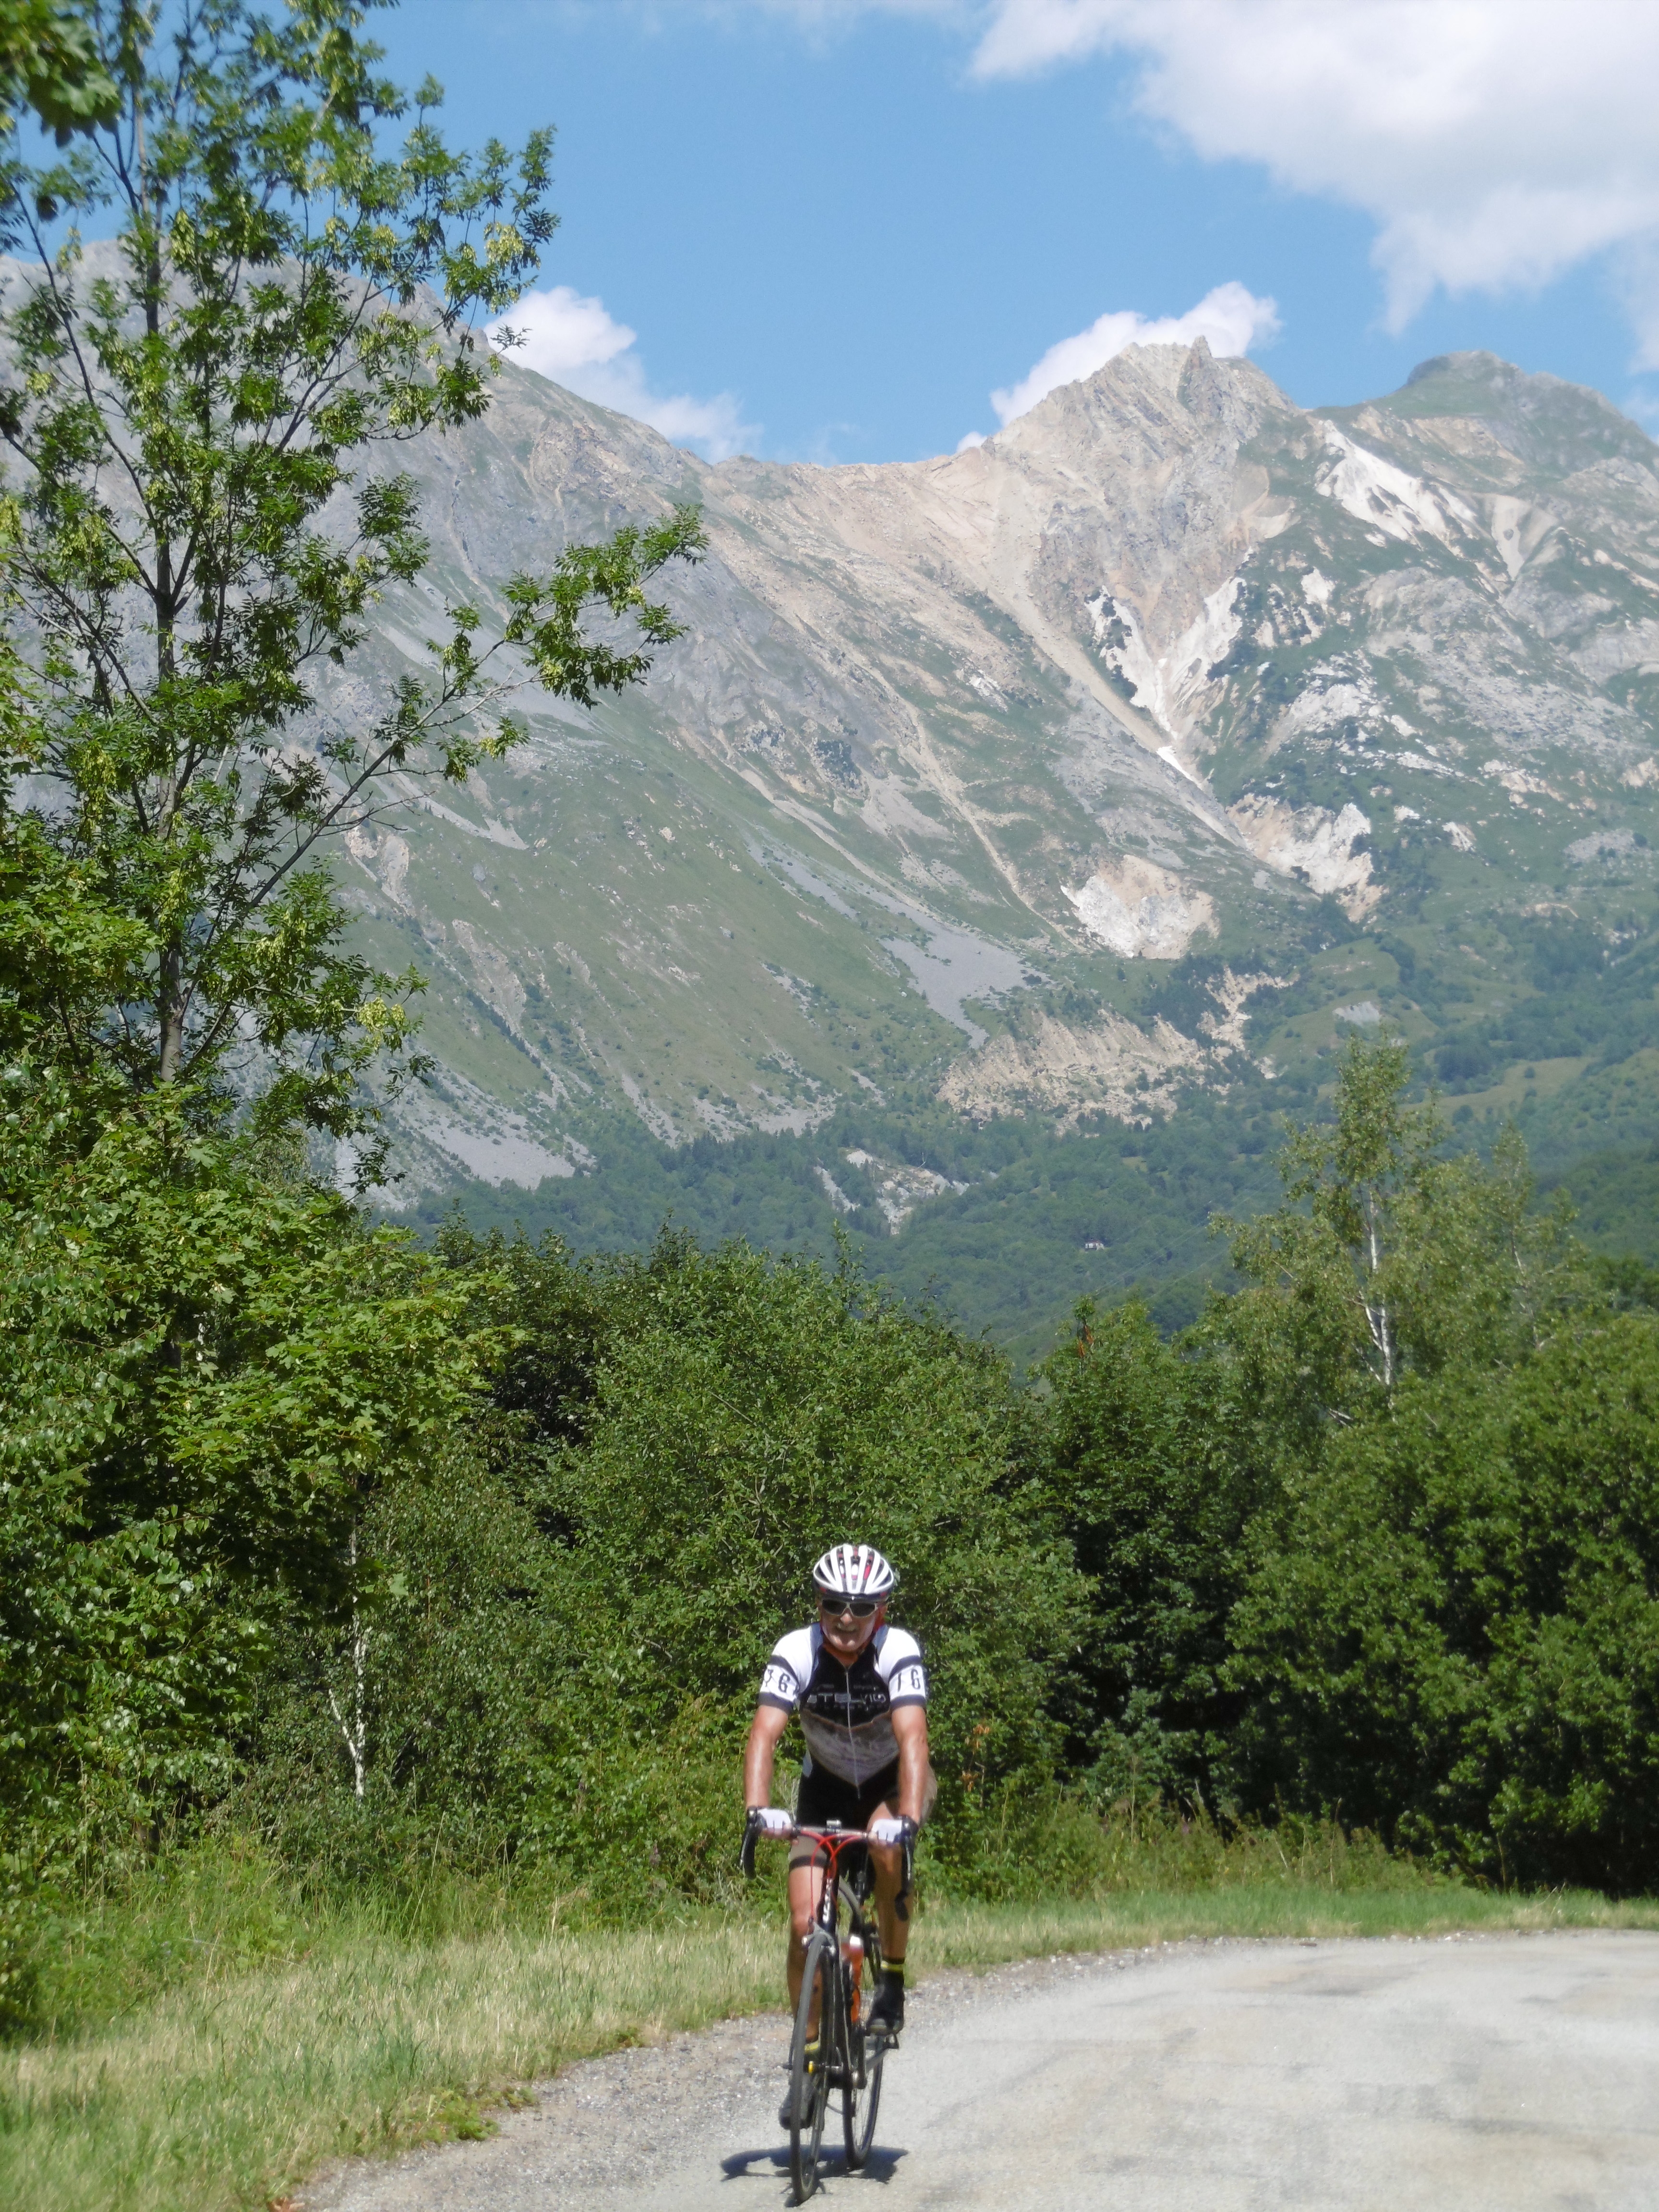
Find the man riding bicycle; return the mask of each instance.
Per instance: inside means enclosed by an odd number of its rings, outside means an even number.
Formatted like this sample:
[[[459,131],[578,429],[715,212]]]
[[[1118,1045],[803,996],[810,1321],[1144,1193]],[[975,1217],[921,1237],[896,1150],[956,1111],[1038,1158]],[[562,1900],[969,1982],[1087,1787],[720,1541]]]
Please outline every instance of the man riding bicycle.
[[[778,1837],[832,1822],[869,1832],[883,1969],[866,2025],[870,2032],[894,2037],[902,2027],[908,1923],[902,1897],[906,1853],[932,1806],[935,1786],[928,1754],[926,1677],[920,1645],[908,1632],[886,1624],[886,1606],[899,1581],[887,1559],[867,1545],[842,1543],[823,1554],[813,1567],[818,1617],[779,1639],[764,1669],[745,1757],[744,1792],[750,1820],[761,1832]],[[799,2002],[805,1953],[824,1877],[811,1838],[800,1837],[791,1852],[788,1889],[792,1927],[787,1966],[791,2005]],[[770,1804],[776,1747],[798,1708],[807,1751],[793,1815]]]

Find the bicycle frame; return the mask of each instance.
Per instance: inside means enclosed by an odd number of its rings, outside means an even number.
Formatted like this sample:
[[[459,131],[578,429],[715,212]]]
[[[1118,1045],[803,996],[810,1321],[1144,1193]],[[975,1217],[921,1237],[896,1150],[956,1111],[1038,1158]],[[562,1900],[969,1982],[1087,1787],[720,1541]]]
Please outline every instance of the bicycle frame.
[[[822,1856],[823,1886],[814,1912],[814,1927],[826,1933],[833,1948],[836,1972],[834,1978],[844,2014],[849,2010],[854,1978],[839,1925],[839,1910],[842,1885],[842,1859],[849,1850],[869,1848],[874,1841],[869,1832],[847,1830],[832,1822],[821,1828],[796,1826],[787,1834],[766,1839],[784,1842],[809,1838],[815,1846],[810,1865],[817,1871]],[[873,1979],[881,1959],[879,1929],[874,1914],[866,1919],[864,1908],[870,1896],[849,1890],[849,1936],[857,1935]],[[913,1846],[904,1845],[902,1875],[895,1905],[901,1918],[908,1918],[907,1904],[913,1881]],[[756,1844],[762,1832],[751,1824],[745,1831],[741,1862],[744,1874],[752,1877]],[[843,2045],[850,2040],[851,2017],[837,2021],[834,2040]],[[846,2063],[853,2065],[852,2053],[846,2052]]]
[[[841,1862],[844,1854],[857,1847],[867,1846],[871,1840],[868,1832],[844,1831],[832,1824],[823,1829],[795,1828],[793,1839],[811,1838],[816,1845],[812,1859],[807,1863],[814,1872],[819,1871],[818,1853],[823,1851],[824,1880],[815,1916],[816,1923],[835,1934],[842,1875]],[[853,1917],[856,1926],[863,1932],[862,1899],[853,1893]]]
[[[808,1839],[813,1848],[806,1864],[823,1876],[806,1943],[805,1978],[799,1993],[791,2063],[791,2169],[799,2204],[816,2190],[825,2104],[832,2089],[842,2093],[843,2128],[849,2171],[860,2169],[868,2154],[878,2103],[884,2057],[896,2039],[880,2031],[866,2039],[860,1984],[861,1963],[869,1961],[872,1982],[882,1961],[878,1926],[864,1917],[871,1885],[847,1878],[843,1863],[853,1850],[868,1850],[873,1840],[867,1831],[848,1830],[832,1823],[820,1828],[795,1826],[777,1841]],[[761,1833],[752,1816],[745,1829],[741,1861],[745,1875],[753,1875],[756,1845]],[[901,1913],[912,1881],[912,1850],[906,1844],[898,1903]],[[847,1893],[848,1924],[844,1938],[840,1923],[843,1887]],[[809,2100],[804,2085],[815,2075],[817,2085]],[[822,1994],[813,2028],[814,1988]]]

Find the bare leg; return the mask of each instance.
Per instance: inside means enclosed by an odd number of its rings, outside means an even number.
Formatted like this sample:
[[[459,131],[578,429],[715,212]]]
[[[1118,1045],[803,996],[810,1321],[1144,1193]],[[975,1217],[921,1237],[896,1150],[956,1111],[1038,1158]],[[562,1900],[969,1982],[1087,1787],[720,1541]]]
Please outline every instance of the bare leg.
[[[874,1886],[883,1961],[896,1967],[904,1963],[908,1941],[908,1923],[898,1916],[896,1904],[902,1877],[903,1853],[899,1847],[869,1846],[869,1856],[874,1876]],[[884,1803],[873,1811],[866,1826],[880,1819],[894,1817],[890,1808]]]
[[[815,1922],[823,1888],[824,1875],[823,1866],[805,1863],[790,1864],[788,1887],[791,1926],[787,1968],[789,1999],[792,2014],[799,2002],[804,1973],[806,1946]],[[816,2030],[816,2016],[810,2025]]]

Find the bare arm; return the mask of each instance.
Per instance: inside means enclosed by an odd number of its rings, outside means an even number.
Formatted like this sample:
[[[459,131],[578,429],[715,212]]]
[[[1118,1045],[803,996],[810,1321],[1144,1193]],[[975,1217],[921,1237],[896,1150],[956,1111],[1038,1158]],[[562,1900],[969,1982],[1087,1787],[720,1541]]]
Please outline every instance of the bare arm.
[[[746,1809],[769,1806],[776,1747],[787,1728],[791,1715],[778,1706],[763,1704],[757,1707],[748,1740],[744,1768],[744,1800]]]
[[[924,1814],[930,1764],[926,1707],[919,1702],[896,1706],[890,1716],[899,1758],[898,1814],[920,1826]]]

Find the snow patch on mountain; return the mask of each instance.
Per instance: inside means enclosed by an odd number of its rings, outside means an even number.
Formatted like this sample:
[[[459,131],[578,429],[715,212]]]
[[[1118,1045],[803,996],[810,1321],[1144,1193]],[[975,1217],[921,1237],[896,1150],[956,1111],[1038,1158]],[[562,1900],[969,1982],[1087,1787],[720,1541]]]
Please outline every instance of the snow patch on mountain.
[[[889,1233],[896,1236],[918,1204],[951,1194],[960,1194],[970,1187],[964,1182],[953,1180],[927,1168],[904,1163],[891,1164],[860,1148],[843,1154],[849,1164],[867,1172],[877,1185],[876,1204],[889,1224]],[[825,1184],[840,1196],[848,1211],[854,1210],[822,1165],[817,1171]]]
[[[343,843],[351,860],[374,879],[389,903],[404,913],[414,912],[406,888],[410,851],[407,841],[392,830],[361,823],[348,830]]]
[[[1483,502],[1488,527],[1512,581],[1549,532],[1559,526],[1559,518],[1540,505],[1521,498],[1495,495]]]
[[[532,1189],[547,1177],[567,1179],[598,1166],[593,1154],[571,1135],[537,1126],[530,1114],[507,1109],[480,1086],[453,1070],[444,1069],[437,1079],[443,1086],[411,1086],[399,1099],[399,1120],[406,1149],[404,1180],[372,1194],[374,1204],[392,1213],[411,1208],[425,1188],[440,1188],[457,1169],[496,1188],[509,1183]],[[560,1107],[562,1085],[532,1102],[531,1111],[550,1114]],[[355,1163],[349,1143],[338,1149],[343,1170]]]
[[[1498,782],[1506,792],[1516,805],[1523,806],[1529,797],[1546,797],[1558,803],[1563,803],[1561,794],[1546,781],[1502,759],[1493,758],[1483,763],[1482,773]]]
[[[1208,988],[1221,1010],[1219,1016],[1206,1013],[1200,1018],[1199,1029],[1213,1046],[1226,1050],[1243,1049],[1250,1001],[1260,991],[1286,989],[1296,978],[1261,971],[1236,974],[1230,966]]]
[[[1316,489],[1360,522],[1400,542],[1410,542],[1422,532],[1449,545],[1459,526],[1471,531],[1479,527],[1474,514],[1455,494],[1413,476],[1347,438],[1334,424],[1323,425],[1326,452],[1332,457],[1316,476]]]
[[[1357,680],[1329,680],[1331,671],[1317,668],[1312,672],[1312,682],[1291,703],[1275,726],[1274,737],[1280,741],[1296,735],[1312,735],[1338,729],[1349,721],[1377,723],[1383,710],[1376,687],[1368,674],[1362,673]]]
[[[1243,577],[1235,574],[1204,599],[1200,613],[1161,654],[1152,649],[1133,606],[1103,592],[1088,603],[1097,651],[1106,664],[1132,688],[1133,703],[1173,738],[1185,734],[1202,703],[1212,669],[1228,656],[1242,625],[1234,605],[1243,586]]]

